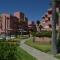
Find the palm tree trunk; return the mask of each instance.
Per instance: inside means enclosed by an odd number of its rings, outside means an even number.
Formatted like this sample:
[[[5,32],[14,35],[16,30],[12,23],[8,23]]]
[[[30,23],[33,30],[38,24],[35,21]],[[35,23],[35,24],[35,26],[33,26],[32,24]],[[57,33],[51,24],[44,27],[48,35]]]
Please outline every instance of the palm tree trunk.
[[[35,36],[33,36],[33,43],[35,43]]]
[[[58,44],[57,42],[58,46],[57,45],[58,49],[58,53],[60,53],[60,8],[59,6],[59,11],[58,12],[59,16],[58,19],[58,23],[59,27],[58,28],[58,33],[57,38]]]
[[[60,13],[59,11],[59,16],[58,23],[59,21],[58,25],[59,23],[58,34],[58,39],[60,39]]]
[[[55,4],[57,2],[53,1],[52,2],[53,6],[51,7],[53,7],[52,12],[52,52],[55,56],[57,52],[57,46],[56,48],[57,42],[56,44],[57,39],[56,34],[56,16],[55,18],[56,14],[55,16],[56,11]]]
[[[37,32],[40,32],[39,25],[35,26],[37,27]]]

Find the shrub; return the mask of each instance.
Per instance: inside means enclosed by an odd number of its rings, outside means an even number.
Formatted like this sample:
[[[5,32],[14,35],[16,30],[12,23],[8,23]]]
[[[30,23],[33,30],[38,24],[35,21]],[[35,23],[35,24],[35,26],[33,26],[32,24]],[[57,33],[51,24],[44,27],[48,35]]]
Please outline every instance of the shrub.
[[[36,36],[36,32],[31,32],[32,36]]]
[[[16,56],[17,52],[17,45],[12,44],[8,43],[4,43],[0,42],[0,60],[17,60],[17,54]]]

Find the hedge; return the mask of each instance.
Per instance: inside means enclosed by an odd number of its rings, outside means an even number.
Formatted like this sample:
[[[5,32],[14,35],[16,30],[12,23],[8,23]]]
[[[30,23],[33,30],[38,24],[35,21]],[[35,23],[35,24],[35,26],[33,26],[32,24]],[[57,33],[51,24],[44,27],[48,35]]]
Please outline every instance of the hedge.
[[[36,32],[38,33],[34,32],[32,34],[33,36],[40,37],[52,37],[52,32],[50,31],[45,31],[41,32]]]

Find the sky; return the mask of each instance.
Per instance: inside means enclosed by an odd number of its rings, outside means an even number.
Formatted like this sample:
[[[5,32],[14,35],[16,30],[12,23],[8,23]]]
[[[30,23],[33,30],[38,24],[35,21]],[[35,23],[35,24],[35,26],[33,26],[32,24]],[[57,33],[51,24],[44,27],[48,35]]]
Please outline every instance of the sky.
[[[0,13],[5,13],[3,12],[12,13],[12,14],[17,11],[21,11],[21,12],[25,13],[25,14],[28,18],[30,20],[34,20],[34,21],[42,19],[41,18],[50,6],[50,4],[49,6],[50,0],[0,0]]]

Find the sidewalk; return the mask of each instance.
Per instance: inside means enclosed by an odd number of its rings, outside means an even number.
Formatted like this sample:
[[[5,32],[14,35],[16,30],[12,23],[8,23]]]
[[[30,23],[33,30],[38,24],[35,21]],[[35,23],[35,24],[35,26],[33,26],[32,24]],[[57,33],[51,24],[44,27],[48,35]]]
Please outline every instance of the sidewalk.
[[[51,55],[45,53],[40,51],[41,50],[38,50],[29,46],[23,43],[27,40],[23,41],[25,40],[21,41],[21,43],[20,47],[30,54],[35,57],[39,60],[59,60],[57,59]]]

